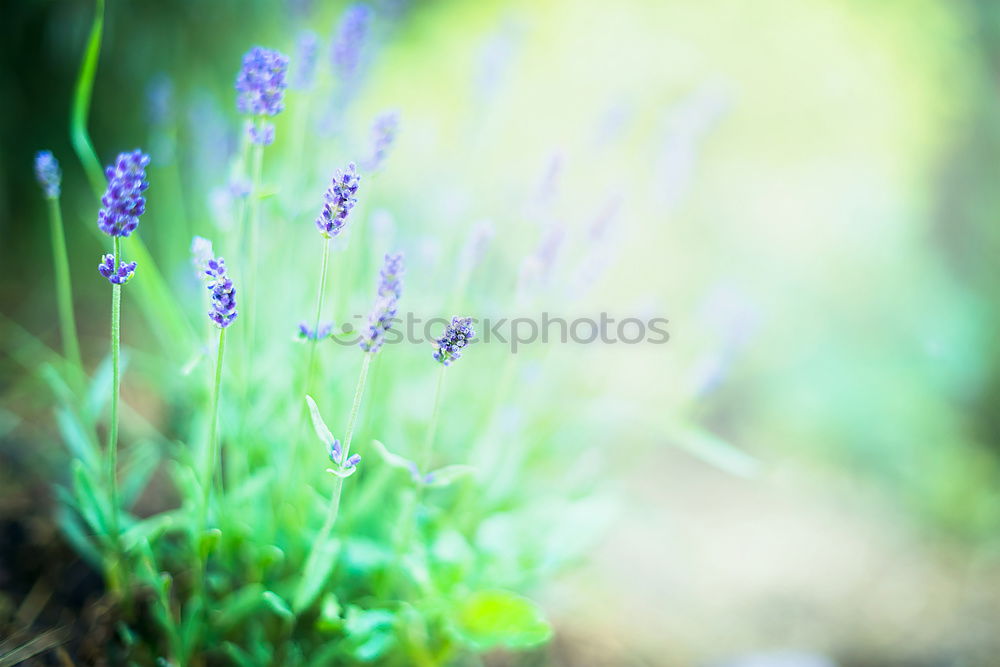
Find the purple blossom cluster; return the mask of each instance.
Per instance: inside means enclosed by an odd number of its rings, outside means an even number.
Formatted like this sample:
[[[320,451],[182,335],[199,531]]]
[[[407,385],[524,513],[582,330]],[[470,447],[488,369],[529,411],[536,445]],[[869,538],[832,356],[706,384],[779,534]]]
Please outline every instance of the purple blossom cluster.
[[[339,439],[334,438],[327,448],[328,456],[331,462],[345,469],[350,469],[355,467],[361,460],[361,456],[357,454],[350,455],[345,461],[341,461],[343,455],[342,446]]]
[[[121,153],[114,164],[107,167],[105,173],[108,180],[108,186],[101,200],[102,206],[97,220],[100,230],[111,236],[128,237],[137,227],[139,218],[145,210],[145,199],[142,194],[149,186],[146,180],[145,168],[151,159],[138,148],[130,153]]]
[[[335,237],[341,232],[347,217],[357,202],[356,195],[361,177],[357,175],[355,164],[351,162],[344,171],[338,170],[335,174],[329,187],[324,194],[324,206],[316,222],[317,227],[325,238]]]
[[[235,289],[230,278],[228,278],[224,259],[220,257],[211,259],[208,263],[205,273],[210,280],[208,287],[211,293],[211,309],[208,314],[211,320],[221,328],[226,328],[236,319],[237,315],[235,295]]]
[[[237,77],[235,87],[238,93],[237,104],[239,112],[255,116],[274,116],[284,109],[283,97],[286,86],[285,77],[289,61],[286,56],[277,51],[260,47],[254,47],[243,56],[241,69]]]
[[[468,346],[475,336],[475,331],[473,327],[471,318],[465,318],[453,317],[451,323],[446,329],[443,336],[436,341],[436,350],[433,355],[434,359],[447,366],[460,358],[463,349]]]
[[[403,253],[385,254],[383,266],[381,270],[376,303],[368,318],[368,328],[359,344],[364,351],[370,353],[377,353],[385,341],[385,335],[390,329],[398,310],[398,301],[401,296],[401,275],[403,271]]]
[[[256,123],[248,120],[247,127],[248,135],[251,143],[263,146],[269,145],[274,142],[275,134],[275,129],[273,124],[265,122]]]
[[[377,116],[373,123],[371,132],[372,142],[370,156],[363,166],[370,171],[375,171],[382,167],[390,149],[395,140],[399,128],[400,116],[398,111],[393,110],[384,112]]]
[[[36,154],[34,165],[36,177],[44,192],[46,197],[51,199],[58,198],[60,194],[61,178],[61,171],[57,160],[50,151],[41,151]]]
[[[347,80],[352,79],[356,72],[360,61],[361,50],[374,13],[368,5],[357,3],[349,6],[345,11],[340,23],[337,36],[332,46],[332,51],[331,55],[334,66],[342,79]]]
[[[125,263],[120,261],[116,269],[114,254],[104,254],[98,268],[99,273],[111,283],[120,285],[126,283],[133,276],[136,266],[136,262]]]

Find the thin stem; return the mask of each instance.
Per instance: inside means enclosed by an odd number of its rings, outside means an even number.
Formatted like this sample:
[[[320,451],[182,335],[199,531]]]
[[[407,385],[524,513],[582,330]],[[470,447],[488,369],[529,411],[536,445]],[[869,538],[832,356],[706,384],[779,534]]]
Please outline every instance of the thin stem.
[[[433,410],[430,424],[424,444],[420,461],[422,474],[426,474],[429,470],[434,440],[436,433],[439,418],[440,406],[446,366],[441,363],[439,371],[435,393]]]
[[[310,350],[307,367],[305,393],[311,395],[315,372],[315,363],[318,340],[318,335],[320,324],[326,286],[330,247],[330,238],[325,238],[323,250],[319,285],[318,290],[316,312],[313,331],[314,336],[310,342]]]
[[[356,388],[351,411],[345,436],[345,440],[342,451],[342,456],[341,461],[346,461],[349,453],[356,421],[359,410],[372,355],[371,353],[365,353],[363,357],[363,361]]]
[[[64,229],[58,197],[48,198],[54,265],[56,280],[57,299],[61,332],[65,356],[76,368],[77,373],[82,381],[83,367],[73,309],[69,264],[66,247]]]
[[[341,463],[347,460],[353,435],[354,428],[359,410],[372,354],[365,353],[356,388],[341,455]],[[313,544],[312,551],[322,548],[326,542],[338,516],[344,477],[335,476],[329,504],[326,516],[318,538]],[[313,558],[314,554],[310,553],[309,561]]]
[[[207,529],[207,521],[210,490],[215,482],[216,473],[220,456],[220,439],[218,433],[218,423],[222,376],[223,361],[225,348],[225,328],[220,328],[213,391],[209,437],[206,462],[203,477],[202,489],[203,493],[202,512],[202,527]]]
[[[113,382],[110,411],[111,410],[107,451],[107,471],[111,502],[111,531],[116,545],[120,539],[119,527],[118,489],[116,472],[117,468],[118,421],[120,386],[120,318],[121,284],[112,284],[112,291],[111,334]],[[120,237],[114,236],[114,264],[116,272],[120,261]]]
[[[256,282],[260,215],[260,196],[262,173],[263,146],[255,143],[252,148],[252,187],[250,195],[249,238],[248,260],[249,272],[247,276],[248,314],[247,377],[249,386],[252,382],[252,361],[254,357],[255,336],[256,332]]]

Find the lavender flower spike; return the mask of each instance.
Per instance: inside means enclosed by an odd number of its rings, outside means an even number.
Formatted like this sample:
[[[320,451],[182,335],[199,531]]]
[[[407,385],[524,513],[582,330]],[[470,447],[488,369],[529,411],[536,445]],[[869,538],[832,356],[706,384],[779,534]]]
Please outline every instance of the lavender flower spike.
[[[433,355],[434,359],[447,366],[461,357],[461,352],[472,340],[475,336],[475,331],[473,327],[471,318],[465,318],[453,317],[451,323],[446,329],[443,336],[436,341],[436,350]]]
[[[364,4],[358,3],[349,6],[345,11],[340,23],[337,36],[332,47],[332,60],[335,68],[342,79],[347,80],[353,78],[359,64],[361,51],[373,14],[371,8]]]
[[[337,236],[342,230],[348,215],[357,202],[356,195],[359,186],[360,178],[356,173],[355,163],[350,163],[345,170],[336,172],[329,187],[324,195],[324,206],[316,222],[318,229],[325,238],[331,238]]]
[[[136,262],[125,263],[121,261],[116,270],[115,263],[115,258],[113,254],[104,254],[98,268],[99,273],[106,278],[113,284],[124,284],[133,277],[136,266]]]
[[[255,116],[274,116],[284,109],[283,95],[286,87],[285,76],[288,65],[288,57],[276,51],[260,47],[254,47],[243,56],[241,69],[237,77],[235,87],[238,93],[237,106],[239,112]]]
[[[397,312],[398,300],[401,295],[401,281],[400,277],[403,271],[403,253],[386,254],[380,277],[377,300],[368,320],[368,328],[359,344],[364,351],[373,354],[378,352],[385,340],[386,334],[390,329]]]
[[[129,153],[121,153],[114,164],[107,167],[105,172],[108,180],[107,190],[102,198],[102,208],[99,213],[98,222],[100,230],[111,236],[128,237],[137,227],[139,218],[145,210],[145,200],[142,194],[149,186],[146,180],[145,168],[151,159],[139,149]]]
[[[208,288],[211,292],[211,302],[212,310],[208,313],[211,320],[221,328],[226,328],[236,319],[237,315],[235,295],[235,289],[231,280],[226,273],[225,261],[221,257],[210,260],[205,273],[211,280]]]
[[[376,117],[371,129],[372,143],[371,154],[363,166],[370,171],[375,171],[382,167],[398,132],[400,118],[399,111],[386,111]]]
[[[37,179],[44,191],[47,198],[54,199],[60,197],[61,175],[61,171],[58,162],[50,151],[41,151],[36,154],[34,166]]]

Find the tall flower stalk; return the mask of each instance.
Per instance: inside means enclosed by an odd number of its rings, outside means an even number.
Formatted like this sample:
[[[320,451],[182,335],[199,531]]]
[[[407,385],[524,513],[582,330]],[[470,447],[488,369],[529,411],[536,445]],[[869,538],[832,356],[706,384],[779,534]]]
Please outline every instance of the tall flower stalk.
[[[35,173],[46,197],[50,223],[58,309],[61,335],[65,357],[74,366],[77,377],[82,383],[83,369],[78,337],[73,308],[69,265],[60,203],[61,183],[61,172],[58,162],[49,150],[37,153],[35,160]]]
[[[340,234],[345,227],[349,215],[357,202],[357,194],[360,182],[354,163],[349,163],[344,170],[337,170],[328,188],[324,194],[324,204],[315,222],[317,228],[323,239],[322,259],[318,289],[314,325],[308,336],[310,346],[305,377],[305,394],[312,394],[316,370],[316,362],[317,346],[320,339],[322,311],[325,297],[331,240]]]
[[[113,238],[113,254],[104,255],[97,271],[112,284],[111,335],[112,365],[112,389],[106,460],[110,499],[110,517],[112,537],[117,548],[120,540],[119,499],[117,479],[117,456],[120,385],[120,318],[122,286],[132,278],[136,267],[136,262],[125,263],[122,256],[121,240],[136,230],[140,217],[145,210],[145,199],[142,193],[148,188],[145,169],[151,159],[138,149],[130,153],[120,153],[115,163],[106,168],[107,188],[101,201],[102,207],[98,215],[98,225],[101,231]]]
[[[252,359],[256,326],[256,283],[262,171],[263,167],[263,148],[273,142],[275,137],[275,127],[265,119],[276,115],[284,110],[284,95],[287,85],[285,79],[289,61],[287,57],[279,52],[258,46],[251,49],[244,55],[235,85],[237,93],[237,107],[240,112],[247,115],[247,135],[252,146],[251,165],[251,178],[252,188],[250,196],[247,287],[249,292],[248,359]]]
[[[318,567],[318,560],[328,554],[330,534],[338,516],[344,479],[354,473],[361,458],[358,454],[350,454],[350,450],[364,391],[371,360],[379,352],[394,321],[402,288],[403,257],[401,253],[386,255],[380,275],[375,304],[369,316],[368,326],[359,344],[364,353],[345,433],[343,445],[332,436],[325,424],[312,397],[307,394],[306,399],[316,432],[327,448],[327,454],[334,467],[327,470],[335,476],[326,513],[319,535],[312,545],[305,569],[308,574]],[[312,601],[307,593],[300,591],[297,595],[297,608]]]

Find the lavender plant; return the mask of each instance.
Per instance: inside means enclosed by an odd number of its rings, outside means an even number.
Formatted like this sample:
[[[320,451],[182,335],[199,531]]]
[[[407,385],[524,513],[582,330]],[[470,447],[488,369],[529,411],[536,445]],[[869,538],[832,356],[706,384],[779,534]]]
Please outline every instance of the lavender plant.
[[[336,280],[346,296],[370,303],[367,319],[350,347],[336,348],[332,322],[323,320],[332,242],[365,213],[357,207],[360,177],[353,162],[335,173],[314,222],[324,242],[313,319],[299,324],[299,335],[309,346],[304,372],[289,373],[288,331],[293,323],[274,314],[303,306],[301,271],[290,259],[309,252],[290,232],[268,238],[273,251],[257,258],[255,234],[260,221],[262,151],[274,138],[269,119],[283,109],[287,57],[259,47],[248,52],[237,80],[238,108],[251,120],[245,139],[251,158],[248,224],[213,235],[217,243],[178,232],[164,235],[182,251],[187,247],[209,307],[179,290],[167,293],[170,307],[196,314],[216,334],[214,372],[184,374],[168,352],[154,386],[183,417],[162,431],[119,402],[121,288],[133,280],[138,262],[146,279],[145,257],[124,257],[122,239],[133,234],[144,211],[148,157],[140,151],[122,154],[109,170],[98,226],[113,239],[112,252],[102,257],[98,272],[112,284],[111,411],[104,474],[93,474],[92,433],[83,422],[65,430],[76,460],[72,490],[65,494],[65,532],[85,557],[102,566],[127,640],[114,640],[118,658],[138,664],[205,665],[452,664],[493,648],[528,649],[544,643],[552,632],[535,604],[513,592],[530,584],[537,568],[524,566],[525,557],[496,549],[490,540],[517,505],[487,506],[476,473],[465,461],[478,432],[457,439],[448,429],[458,412],[475,412],[457,426],[482,418],[478,403],[445,410],[445,378],[476,337],[472,318],[455,317],[417,364],[392,351],[403,288],[404,254],[384,253],[373,296],[370,291],[379,255],[397,242],[381,236],[355,251],[363,260],[337,267]],[[334,47],[334,59],[343,77],[355,76],[372,11],[359,5],[347,11]],[[456,292],[443,298],[462,298],[491,232],[480,224],[459,259],[443,267]],[[179,500],[134,516],[129,509],[157,470]],[[224,367],[227,336],[243,337],[249,357],[260,363],[262,383],[246,369]],[[281,176],[275,185],[302,193],[307,181],[280,143],[272,148]],[[392,142],[398,118],[386,115],[377,124],[367,165],[379,168]],[[423,378],[437,385],[425,410],[402,410],[397,396]],[[299,409],[310,420],[321,447],[299,458],[299,438],[291,439]],[[407,299],[424,308],[433,296],[411,286],[431,269],[410,253]],[[248,318],[230,333],[238,315],[232,270],[239,270],[240,308]],[[261,345],[253,344],[253,300],[260,299]],[[244,403],[221,399],[252,385],[257,389]],[[118,464],[118,421],[124,411],[123,464]],[[39,176],[49,198],[52,168],[44,161]],[[274,211],[292,222],[296,212],[276,198]],[[308,78],[307,48],[295,76]],[[339,411],[343,420],[332,429],[323,418]],[[321,369],[317,358],[322,345],[332,357]],[[239,155],[231,172],[241,176],[246,155]],[[197,343],[190,339],[181,354],[187,359]],[[507,549],[529,549],[511,537]],[[235,259],[231,269],[216,251]],[[209,168],[219,184],[228,180]]]
[[[111,327],[113,385],[108,445],[108,465],[113,527],[117,520],[117,486],[116,475],[118,411],[120,388],[119,360],[120,354],[120,317],[121,287],[133,276],[136,266],[135,262],[125,263],[122,258],[121,239],[129,236],[138,227],[139,217],[145,212],[145,200],[143,193],[148,187],[144,170],[151,159],[137,148],[133,153],[121,153],[114,164],[107,167],[105,172],[108,182],[98,217],[98,228],[113,239],[113,253],[104,255],[98,270],[112,285],[112,304]],[[112,533],[118,533],[115,525]]]
[[[57,160],[50,151],[41,151],[35,157],[35,173],[47,201],[50,225],[53,257],[53,265],[55,273],[57,302],[64,353],[67,359],[75,368],[75,373],[82,374],[83,369],[75,318],[72,304],[70,271],[60,203],[61,181],[61,171]]]

